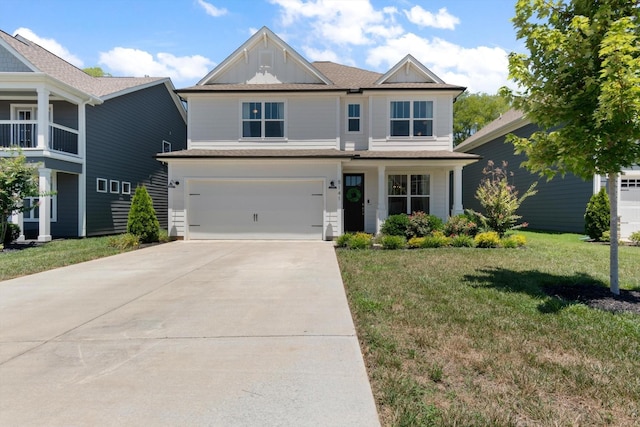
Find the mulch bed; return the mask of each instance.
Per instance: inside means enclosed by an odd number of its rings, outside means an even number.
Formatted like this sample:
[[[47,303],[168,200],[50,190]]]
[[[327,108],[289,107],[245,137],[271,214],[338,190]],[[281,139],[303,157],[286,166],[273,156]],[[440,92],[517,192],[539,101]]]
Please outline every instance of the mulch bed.
[[[22,242],[15,242],[5,245],[4,246],[4,250],[0,251],[0,255],[4,253],[9,253],[18,251],[30,248],[41,246],[46,243],[33,240]]]
[[[557,297],[563,300],[582,303],[590,307],[612,312],[616,313],[621,312],[631,312],[636,314],[640,314],[640,291],[620,290],[620,295],[615,295],[606,287],[595,285],[581,285],[577,286],[563,285],[550,285],[543,288],[548,295]]]

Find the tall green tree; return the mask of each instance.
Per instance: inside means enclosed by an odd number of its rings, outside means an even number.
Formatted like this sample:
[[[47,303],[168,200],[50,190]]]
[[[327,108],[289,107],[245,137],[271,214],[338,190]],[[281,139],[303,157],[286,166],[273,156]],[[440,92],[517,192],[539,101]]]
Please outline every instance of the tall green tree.
[[[111,77],[111,74],[107,73],[100,67],[88,67],[83,69],[83,71],[93,77]]]
[[[458,97],[453,107],[453,128],[454,146],[462,142],[484,126],[497,118],[510,108],[510,104],[505,97],[498,95],[491,95],[484,93],[470,93],[466,91]]]
[[[145,186],[138,186],[132,199],[128,217],[127,228],[127,232],[138,236],[143,243],[157,242],[159,237],[159,222],[157,218],[152,199]]]
[[[529,54],[511,53],[509,57],[509,75],[521,88],[513,93],[504,87],[501,93],[510,95],[515,107],[524,112],[543,129],[527,138],[510,137],[518,152],[524,152],[528,157],[526,167],[548,177],[560,173],[571,172],[586,179],[592,179],[594,174],[609,175],[609,185],[611,228],[610,283],[612,293],[619,294],[618,279],[617,180],[622,169],[640,163],[640,23],[640,3],[635,0],[517,0],[514,21],[518,39],[523,39]],[[557,126],[562,126],[556,130],[547,131]]]
[[[27,163],[26,158],[21,152],[16,150],[12,152],[9,157],[0,157],[0,236],[4,238],[7,226],[8,218],[15,212],[27,212],[36,206],[24,206],[23,199],[29,197],[39,197],[38,174],[36,168],[31,164]]]

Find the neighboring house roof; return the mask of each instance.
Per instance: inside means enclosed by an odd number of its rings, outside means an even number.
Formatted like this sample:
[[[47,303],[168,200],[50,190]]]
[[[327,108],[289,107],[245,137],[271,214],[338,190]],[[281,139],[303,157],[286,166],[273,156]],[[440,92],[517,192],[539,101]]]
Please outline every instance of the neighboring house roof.
[[[167,159],[194,158],[336,158],[369,160],[390,159],[435,160],[474,160],[482,158],[475,154],[458,153],[444,150],[440,151],[419,150],[415,151],[344,151],[334,149],[238,149],[226,150],[204,149],[191,149],[157,154],[156,158],[160,160]]]
[[[496,138],[509,133],[526,125],[532,123],[521,110],[511,109],[503,114],[499,117],[479,130],[460,144],[455,147],[453,151],[460,152],[467,152]]]
[[[95,78],[35,43],[19,35],[14,37],[0,30],[0,43],[4,42],[10,48],[21,57],[22,61],[34,72],[41,72],[67,85],[77,89],[87,94],[100,98],[129,90],[137,90],[150,85],[163,83],[170,80],[166,77],[107,77]],[[173,89],[172,85],[169,89]]]

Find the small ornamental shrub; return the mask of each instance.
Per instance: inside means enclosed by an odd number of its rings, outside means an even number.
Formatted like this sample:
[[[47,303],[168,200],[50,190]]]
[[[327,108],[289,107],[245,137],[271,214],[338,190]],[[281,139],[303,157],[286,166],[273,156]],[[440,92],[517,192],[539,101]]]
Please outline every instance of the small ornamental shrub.
[[[407,245],[410,248],[421,248],[424,243],[425,239],[425,237],[413,237],[408,240]]]
[[[373,236],[371,234],[360,232],[353,234],[350,238],[347,243],[347,247],[350,249],[366,249],[371,247],[372,245]]]
[[[420,211],[421,212],[414,212],[409,218],[409,223],[406,232],[406,238],[419,237],[424,237],[435,231],[442,231],[444,227],[443,222],[440,218],[434,215],[430,215]]]
[[[474,247],[474,239],[470,235],[460,234],[461,235],[452,236],[451,239],[451,246],[456,247]]]
[[[521,247],[526,245],[526,236],[519,234],[515,234],[509,237],[509,238],[515,241],[516,242],[518,247]]]
[[[610,234],[610,230],[607,230],[603,232],[599,240],[603,242],[610,242],[611,240]]]
[[[156,215],[151,197],[144,186],[138,186],[132,199],[128,219],[127,228],[127,232],[133,234],[137,235],[142,243],[148,243],[158,241],[160,227]]]
[[[348,246],[349,241],[353,235],[352,233],[345,233],[341,235],[336,239],[336,246],[339,247],[344,248]]]
[[[468,216],[469,215],[461,214],[449,218],[444,227],[444,233],[448,236],[460,235],[464,235],[474,237],[478,232],[478,223]]]
[[[4,244],[5,245],[7,245],[16,240],[20,235],[20,229],[19,225],[12,223],[7,223],[6,226],[5,233],[2,240],[0,242]]]
[[[495,248],[500,247],[500,243],[501,241],[500,237],[498,233],[494,231],[488,231],[490,232],[485,232],[477,234],[474,239],[474,244],[475,242],[476,247],[483,248]]]
[[[135,249],[140,246],[140,240],[139,236],[129,233],[120,235],[114,236],[109,237],[108,242],[108,246],[121,250]]]
[[[168,231],[164,229],[160,229],[159,231],[158,242],[165,243],[169,242],[171,241],[171,237],[169,236]]]
[[[406,245],[406,239],[402,236],[390,236],[384,235],[379,239],[383,249],[403,249]]]
[[[431,236],[426,236],[424,241],[422,245],[423,248],[437,248],[450,246],[452,240],[446,236],[441,232],[434,232]]]
[[[406,236],[409,225],[409,216],[405,214],[398,214],[394,215],[390,215],[384,222],[381,228],[381,232],[386,235]]]
[[[637,232],[633,232],[629,237],[629,240],[633,243],[638,246],[640,246],[640,231],[635,231]]]
[[[587,205],[584,217],[585,221],[585,233],[592,239],[597,241],[601,240],[604,232],[610,229],[610,204],[608,195],[603,187],[599,192],[591,197]]]
[[[506,237],[502,239],[500,243],[500,246],[504,248],[517,248],[518,246],[517,241],[513,239],[510,237]]]

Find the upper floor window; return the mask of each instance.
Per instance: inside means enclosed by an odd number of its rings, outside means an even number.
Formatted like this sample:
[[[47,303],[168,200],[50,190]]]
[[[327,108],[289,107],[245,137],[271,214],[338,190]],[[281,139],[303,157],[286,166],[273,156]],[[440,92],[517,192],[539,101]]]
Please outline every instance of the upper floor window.
[[[284,102],[242,102],[242,138],[284,138]]]
[[[390,136],[400,137],[404,136],[415,137],[433,136],[433,101],[391,101],[390,106]]]
[[[348,119],[347,130],[349,132],[360,132],[361,130],[360,126],[361,112],[361,108],[360,104],[348,104],[348,116],[347,121]]]

